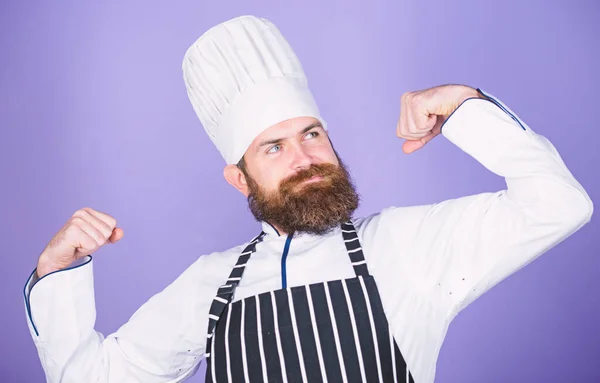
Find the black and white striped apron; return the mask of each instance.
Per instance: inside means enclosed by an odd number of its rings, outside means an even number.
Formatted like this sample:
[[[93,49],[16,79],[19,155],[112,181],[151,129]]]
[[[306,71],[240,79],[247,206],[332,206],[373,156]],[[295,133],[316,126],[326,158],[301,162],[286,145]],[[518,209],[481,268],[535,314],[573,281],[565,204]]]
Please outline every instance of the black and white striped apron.
[[[255,250],[256,243],[262,240],[263,232],[244,249],[225,284],[219,288],[210,309],[206,353],[206,382],[378,382],[414,382],[389,328],[375,281],[369,273],[356,230],[350,221],[342,225],[342,234],[356,277],[270,291],[232,302],[233,294],[242,277],[246,264]]]

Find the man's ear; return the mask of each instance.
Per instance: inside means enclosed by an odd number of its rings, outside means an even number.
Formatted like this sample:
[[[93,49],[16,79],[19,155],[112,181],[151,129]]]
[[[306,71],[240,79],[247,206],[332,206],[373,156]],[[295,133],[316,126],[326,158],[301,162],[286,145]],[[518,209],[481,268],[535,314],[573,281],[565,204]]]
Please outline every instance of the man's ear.
[[[249,191],[246,178],[244,174],[237,166],[233,164],[228,164],[224,169],[224,176],[228,183],[230,184],[243,194],[246,197],[248,197]]]

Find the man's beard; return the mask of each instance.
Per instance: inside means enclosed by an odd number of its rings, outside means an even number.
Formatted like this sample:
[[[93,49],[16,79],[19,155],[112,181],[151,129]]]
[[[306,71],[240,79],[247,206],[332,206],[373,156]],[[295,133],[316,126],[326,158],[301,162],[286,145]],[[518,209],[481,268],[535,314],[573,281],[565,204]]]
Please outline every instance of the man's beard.
[[[278,227],[286,233],[301,232],[319,235],[326,234],[342,223],[349,221],[353,213],[357,209],[360,199],[356,191],[346,167],[338,157],[339,166],[330,163],[314,164],[309,168],[301,171],[282,181],[276,192],[268,192],[264,190],[244,171],[249,189],[248,201],[250,210],[257,220],[267,222]],[[323,179],[307,184],[301,184],[314,176],[319,176]]]

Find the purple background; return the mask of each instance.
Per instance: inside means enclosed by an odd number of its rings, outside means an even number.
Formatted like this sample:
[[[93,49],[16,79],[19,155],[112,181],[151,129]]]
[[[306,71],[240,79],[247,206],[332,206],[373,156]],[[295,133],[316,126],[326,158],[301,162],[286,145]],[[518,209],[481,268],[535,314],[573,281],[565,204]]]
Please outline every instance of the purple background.
[[[244,13],[270,18],[284,33],[302,61],[337,148],[350,167],[364,200],[358,215],[369,214],[390,205],[423,204],[506,187],[503,181],[440,136],[414,155],[404,155],[395,133],[401,93],[446,83],[463,83],[483,88],[507,104],[537,132],[549,138],[595,202],[600,203],[598,104],[600,56],[600,7],[596,1],[382,1],[312,1],[298,2],[256,1],[137,1],[86,2],[6,1],[0,3],[0,209],[1,277],[0,376],[1,382],[42,382],[44,375],[27,328],[21,290],[42,249],[76,209],[89,206],[115,216],[126,233],[121,243],[98,250],[95,267],[98,330],[106,334],[115,331],[149,297],[161,290],[201,254],[227,248],[250,238],[260,229],[246,209],[246,200],[221,177],[224,162],[205,134],[187,99],[180,66],[186,48],[210,26]],[[600,382],[600,343],[599,220],[594,216],[590,224],[469,306],[452,324],[438,362],[438,382]],[[203,381],[199,373],[192,381]]]

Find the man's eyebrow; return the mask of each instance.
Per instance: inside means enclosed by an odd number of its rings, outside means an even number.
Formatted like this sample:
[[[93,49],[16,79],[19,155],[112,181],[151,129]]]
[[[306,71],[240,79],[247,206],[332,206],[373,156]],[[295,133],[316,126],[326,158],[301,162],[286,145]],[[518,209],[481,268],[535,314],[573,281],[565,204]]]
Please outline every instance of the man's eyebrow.
[[[277,139],[272,139],[264,141],[259,144],[257,148],[257,151],[264,146],[278,143],[284,140],[284,138],[275,138]],[[303,129],[299,134],[303,134],[309,131],[314,128],[318,127],[322,128],[322,124],[320,122],[316,122],[309,125]]]

